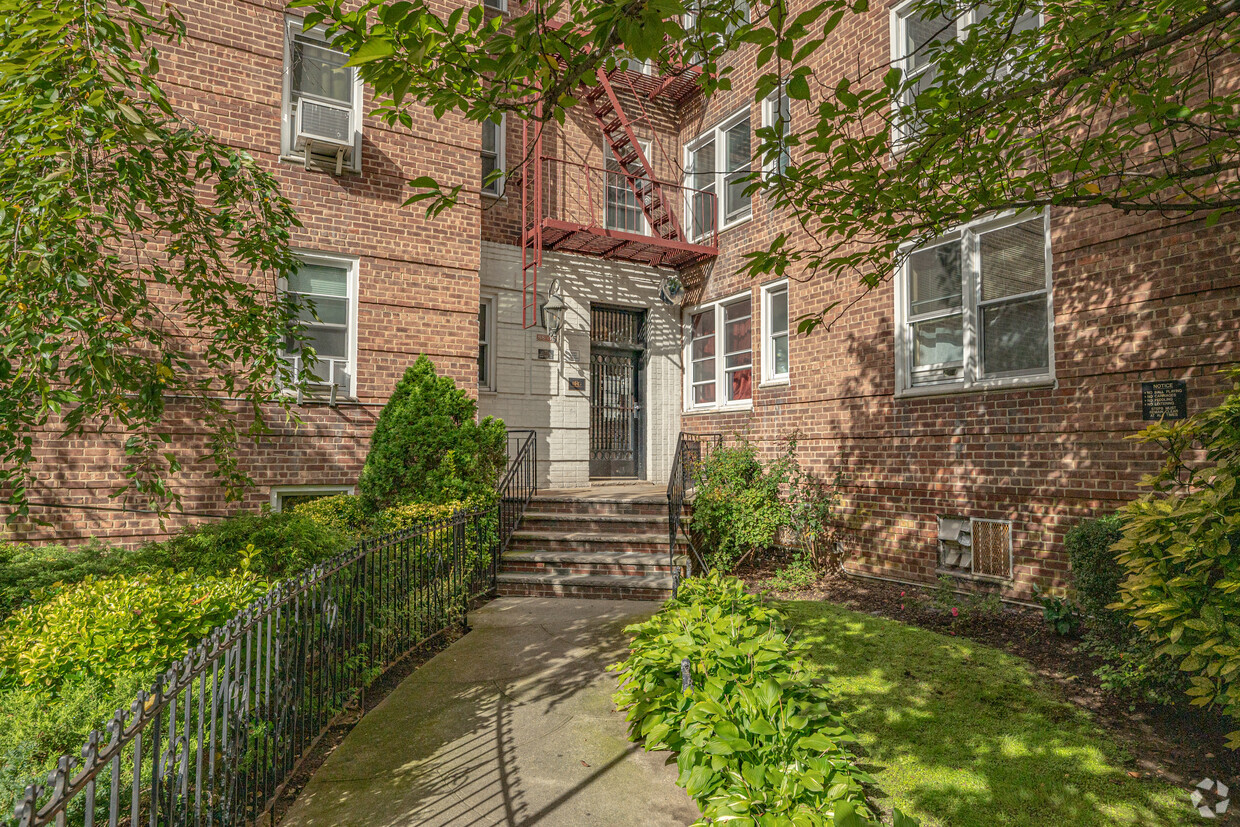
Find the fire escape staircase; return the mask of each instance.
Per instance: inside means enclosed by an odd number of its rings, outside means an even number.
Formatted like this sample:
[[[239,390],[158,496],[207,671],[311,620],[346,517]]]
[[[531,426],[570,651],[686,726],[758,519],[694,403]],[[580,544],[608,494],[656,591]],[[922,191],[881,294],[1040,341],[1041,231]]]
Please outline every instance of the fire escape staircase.
[[[627,182],[644,214],[653,235],[665,240],[687,243],[687,238],[674,212],[663,187],[656,179],[653,169],[634,132],[632,123],[626,115],[606,72],[600,69],[598,73],[599,85],[587,95],[586,100],[600,125],[604,140],[625,176]]]
[[[600,126],[605,143],[620,172],[607,173],[625,181],[647,223],[648,234],[609,229],[596,220],[585,223],[547,216],[543,175],[544,164],[550,162],[543,154],[542,129],[537,125],[523,124],[522,205],[522,249],[523,323],[526,328],[537,325],[537,276],[544,249],[552,249],[677,269],[687,267],[717,255],[717,241],[713,232],[705,239],[691,240],[677,213],[677,206],[687,203],[685,188],[660,181],[634,130],[635,119],[628,116],[612,81],[613,74],[624,74],[624,68],[609,72],[598,70],[598,83],[582,98]],[[666,79],[651,90],[650,98],[668,88]],[[592,194],[590,212],[594,212]]]

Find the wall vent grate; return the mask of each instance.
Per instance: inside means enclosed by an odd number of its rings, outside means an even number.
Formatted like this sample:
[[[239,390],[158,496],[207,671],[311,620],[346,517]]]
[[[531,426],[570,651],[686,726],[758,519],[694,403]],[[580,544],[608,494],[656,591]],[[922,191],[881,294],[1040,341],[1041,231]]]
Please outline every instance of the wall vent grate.
[[[1008,579],[1012,578],[1011,533],[1011,522],[1005,521],[974,519],[972,529],[972,566],[974,574],[990,577]]]

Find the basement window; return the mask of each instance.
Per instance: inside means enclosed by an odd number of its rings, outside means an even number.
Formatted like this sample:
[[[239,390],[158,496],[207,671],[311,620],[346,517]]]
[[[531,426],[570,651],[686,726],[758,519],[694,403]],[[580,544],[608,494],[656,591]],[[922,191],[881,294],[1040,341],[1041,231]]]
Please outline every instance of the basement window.
[[[354,494],[354,487],[346,485],[297,485],[272,487],[270,502],[272,512],[282,512],[293,508],[303,503],[340,494]]]
[[[1012,580],[1012,566],[1011,521],[951,516],[940,516],[938,520],[939,570],[951,574],[1003,580]]]

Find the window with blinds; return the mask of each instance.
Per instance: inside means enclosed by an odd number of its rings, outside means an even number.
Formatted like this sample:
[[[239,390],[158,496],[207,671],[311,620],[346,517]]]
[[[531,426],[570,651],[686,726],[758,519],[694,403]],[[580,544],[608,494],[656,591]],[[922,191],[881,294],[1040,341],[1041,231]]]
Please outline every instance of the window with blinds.
[[[290,363],[296,376],[305,380],[311,391],[330,391],[334,387],[337,394],[354,395],[356,338],[355,309],[357,260],[313,255],[302,255],[297,269],[285,279],[285,291],[298,299],[300,310],[283,343],[283,355]]]
[[[901,391],[963,390],[1053,380],[1053,324],[1051,296],[1049,222],[1045,214],[975,222],[951,235],[904,252],[897,283],[899,328],[897,372]]]

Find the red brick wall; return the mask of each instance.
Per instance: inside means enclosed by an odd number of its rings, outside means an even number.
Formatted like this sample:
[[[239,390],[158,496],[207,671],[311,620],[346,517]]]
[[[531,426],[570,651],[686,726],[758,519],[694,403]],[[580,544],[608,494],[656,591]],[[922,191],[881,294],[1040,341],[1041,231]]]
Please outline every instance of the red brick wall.
[[[287,423],[278,411],[270,412],[275,433],[264,442],[243,444],[242,465],[258,484],[240,507],[255,508],[268,501],[271,485],[356,483],[380,406],[403,371],[421,352],[430,355],[438,367],[473,392],[476,385],[476,347],[480,220],[480,134],[477,125],[451,115],[438,119],[421,112],[410,129],[388,127],[368,117],[363,124],[362,173],[335,175],[279,160],[285,4],[274,0],[178,0],[189,27],[185,43],[161,51],[162,83],[179,111],[229,143],[248,150],[277,177],[305,225],[292,239],[298,249],[358,257],[359,269],[357,403],[301,407],[302,425]],[[122,435],[109,433],[86,440],[45,439],[39,447],[38,484],[32,494],[34,502],[71,506],[35,508],[35,516],[52,524],[9,531],[13,539],[79,539],[94,536],[130,543],[145,541],[193,519],[177,515],[162,525],[152,514],[97,510],[121,506],[106,495],[123,481]],[[173,481],[190,513],[227,511],[240,506],[225,504],[206,464],[194,460],[204,452],[204,434],[190,422],[179,422],[175,400],[170,412],[177,438],[174,448],[187,466]],[[429,221],[420,206],[401,207],[411,191],[405,181],[428,173],[445,185],[466,184],[463,205]]]
[[[1140,382],[1177,377],[1188,381],[1190,414],[1218,401],[1225,388],[1217,369],[1240,358],[1240,273],[1236,268],[1238,219],[1207,230],[1201,222],[1127,216],[1111,211],[1052,211],[1054,334],[1056,387],[910,398],[895,398],[894,301],[890,284],[866,294],[853,279],[790,281],[790,311],[793,319],[841,299],[847,310],[831,328],[791,339],[791,384],[755,390],[753,411],[684,415],[685,430],[748,434],[770,453],[787,434],[799,433],[802,458],[827,475],[841,469],[848,475],[847,504],[867,516],[849,567],[860,572],[921,581],[934,580],[937,558],[937,514],[1012,520],[1014,573],[1008,593],[1027,597],[1033,585],[1063,586],[1068,566],[1061,545],[1065,530],[1084,516],[1111,509],[1141,493],[1140,479],[1159,465],[1159,453],[1128,438],[1142,428]],[[766,246],[779,231],[797,232],[787,216],[775,215],[755,195],[753,220],[722,234],[720,256],[695,276],[689,304],[752,290],[755,317],[761,313],[758,285],[740,273],[745,252]],[[885,63],[889,58],[888,7],[884,5],[860,19],[846,19],[818,58],[817,75],[827,83],[860,65]],[[742,53],[731,91],[686,107],[681,133],[686,142],[748,104],[755,129],[760,123],[760,108],[752,103],[753,63]],[[793,102],[794,127],[813,117],[803,103]],[[761,325],[756,317],[753,327],[756,367]]]

